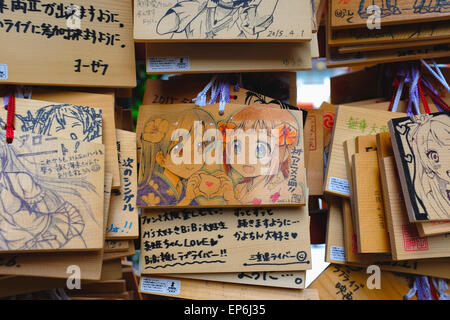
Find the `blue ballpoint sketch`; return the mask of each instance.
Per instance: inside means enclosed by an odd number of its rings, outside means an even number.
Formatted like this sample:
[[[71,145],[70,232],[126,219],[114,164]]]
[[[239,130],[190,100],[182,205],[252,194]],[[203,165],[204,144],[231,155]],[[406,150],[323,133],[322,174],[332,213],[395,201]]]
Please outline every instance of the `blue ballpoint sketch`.
[[[85,148],[78,142],[74,142],[53,137],[17,133],[13,143],[6,144],[3,130],[0,134],[0,251],[45,251],[57,249],[80,249],[92,247],[91,238],[87,239],[86,231],[90,230],[97,225],[99,232],[102,228],[98,216],[98,203],[103,201],[101,196],[104,192],[98,188],[98,184],[94,179],[98,179],[104,175],[100,162],[104,161],[104,148]]]
[[[239,38],[244,38],[255,39],[273,23],[275,11],[279,0],[187,0],[178,2],[167,11],[160,19],[156,27],[156,32],[160,35],[172,35],[184,33],[186,39],[196,38],[199,39],[214,39],[219,33],[228,33]]]
[[[393,15],[400,15],[405,12],[410,12],[411,11],[415,14],[443,13],[450,12],[450,1],[442,0],[415,0],[413,5],[410,7],[399,8],[398,4],[398,0],[360,0],[360,3],[358,13],[361,18],[367,18],[374,12],[367,9],[371,6],[376,5],[380,10],[380,16],[381,18]]]

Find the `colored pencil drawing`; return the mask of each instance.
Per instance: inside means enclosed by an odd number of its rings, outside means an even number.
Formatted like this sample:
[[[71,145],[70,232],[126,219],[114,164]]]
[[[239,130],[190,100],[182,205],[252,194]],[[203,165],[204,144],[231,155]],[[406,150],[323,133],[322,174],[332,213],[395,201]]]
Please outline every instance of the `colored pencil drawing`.
[[[169,9],[160,19],[156,27],[156,32],[161,35],[172,35],[184,33],[186,39],[196,38],[199,39],[215,39],[220,33],[233,34],[239,38],[244,38],[255,39],[273,23],[274,14],[279,0],[181,0]]]
[[[395,127],[395,133],[399,147],[399,152],[403,166],[403,171],[405,175],[408,186],[409,195],[417,220],[442,220],[450,218],[450,115],[447,113],[435,113],[437,114],[415,116],[406,120],[402,118],[393,120]]]
[[[277,108],[266,108],[258,106],[236,106],[230,114],[217,119],[212,115],[218,112],[210,107],[181,106],[179,111],[156,110],[148,113],[140,140],[142,144],[139,173],[137,207],[172,206],[188,207],[193,206],[209,206],[258,205],[282,203],[301,202],[304,190],[300,183],[301,192],[296,189],[304,174],[304,165],[301,161],[303,149],[301,130],[301,112],[295,115],[290,111]],[[292,157],[297,157],[295,169],[291,168]],[[185,134],[180,136],[177,131],[184,130]],[[293,155],[294,149],[297,155]]]
[[[141,139],[142,143],[138,187],[137,206],[177,205],[200,205],[196,199],[202,193],[198,187],[200,182],[208,173],[202,169],[204,164],[203,154],[205,150],[212,142],[201,141],[195,146],[191,135],[172,141],[172,133],[176,130],[184,129],[193,135],[194,127],[194,121],[202,121],[202,130],[217,129],[214,118],[207,111],[194,107],[184,113],[161,118],[150,119],[146,122]],[[172,155],[181,156],[188,148],[192,159],[199,157],[203,159],[199,164],[192,161],[188,163],[174,163]],[[206,183],[212,187],[218,189],[218,182],[223,177],[215,177]],[[189,140],[191,145],[186,145],[185,140]],[[215,197],[214,193],[209,195]]]
[[[65,247],[72,241],[80,242],[86,247],[84,232],[88,215],[96,223],[90,207],[83,198],[81,192],[97,193],[95,187],[83,177],[61,179],[42,175],[42,159],[47,155],[58,154],[58,150],[42,151],[42,143],[46,143],[45,139],[33,139],[40,136],[35,136],[31,139],[16,137],[13,144],[4,143],[4,135],[0,134],[1,141],[0,146],[0,249],[4,251],[13,250],[39,250],[60,249]],[[40,140],[40,145],[34,143]]]
[[[271,202],[276,203],[282,193],[281,189],[289,175],[292,148],[298,145],[299,139],[299,126],[295,118],[289,111],[275,108],[270,113],[256,106],[250,106],[239,111],[230,117],[228,127],[237,130],[234,139],[227,139],[227,159],[226,170],[235,182],[235,195],[241,204],[260,204],[264,201],[261,196],[261,190],[268,190],[270,193],[269,197]],[[239,130],[246,132],[251,131],[266,130],[268,134],[267,139],[262,140],[259,134],[255,143],[244,143],[245,135],[240,135]],[[262,161],[255,164],[233,161],[233,158],[239,157],[240,154],[253,155],[258,160],[266,158],[266,161]],[[270,140],[274,139],[275,143]]]
[[[46,136],[56,136],[60,131],[64,131],[71,140],[90,142],[102,137],[102,112],[89,107],[66,104],[55,104],[45,106],[33,111],[28,110],[26,114],[16,114],[17,119],[20,121],[20,125],[16,124],[19,130],[25,132],[29,132]]]

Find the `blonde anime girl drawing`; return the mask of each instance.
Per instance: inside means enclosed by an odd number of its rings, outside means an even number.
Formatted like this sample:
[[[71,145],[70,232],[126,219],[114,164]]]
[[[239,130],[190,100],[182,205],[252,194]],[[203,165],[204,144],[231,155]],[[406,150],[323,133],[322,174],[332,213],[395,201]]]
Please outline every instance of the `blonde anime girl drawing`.
[[[198,142],[194,139],[195,127],[194,122],[201,123],[202,132],[207,132],[210,128],[217,132],[216,122],[209,112],[200,108],[192,107],[171,115],[161,115],[150,118],[145,125],[142,137],[142,148],[139,179],[137,204],[141,207],[164,206],[196,206],[206,204],[210,201],[214,204],[225,204],[229,201],[234,200],[232,193],[233,187],[231,181],[221,169],[221,165],[211,166],[205,166],[207,152],[219,139],[213,136],[207,141],[202,137]],[[185,152],[191,152],[190,160],[179,163],[173,159],[183,156]],[[190,133],[178,139],[173,139],[172,134],[180,129]],[[202,161],[194,161],[198,158]]]
[[[450,219],[450,113],[437,113],[435,114],[417,116],[411,119],[398,123],[395,128],[398,136],[403,143],[399,146],[399,152],[401,156],[407,182],[410,186],[409,191],[413,209],[417,220],[441,220]]]

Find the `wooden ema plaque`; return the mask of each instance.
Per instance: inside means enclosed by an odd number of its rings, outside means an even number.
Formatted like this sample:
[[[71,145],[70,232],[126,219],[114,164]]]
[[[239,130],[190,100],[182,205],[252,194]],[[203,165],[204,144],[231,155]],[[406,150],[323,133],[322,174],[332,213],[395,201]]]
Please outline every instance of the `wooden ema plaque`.
[[[417,24],[419,23],[391,26],[384,26],[383,28],[370,30],[365,27],[356,29],[333,30],[331,35],[328,39],[328,45],[333,46],[345,46],[368,45],[372,44],[375,45],[385,43],[413,43],[419,41],[433,40],[449,38],[450,36],[450,27],[447,21],[438,21],[440,22],[425,23]]]
[[[228,283],[244,284],[268,287],[287,288],[305,289],[305,281],[306,271],[286,271],[284,272],[268,271],[262,272],[250,272],[228,273],[213,273],[209,274],[205,273],[201,274],[170,274],[171,277],[202,280],[223,282]]]
[[[311,40],[312,30],[311,21],[312,15],[311,4],[309,0],[288,0],[283,3],[277,0],[245,1],[231,1],[227,0],[218,2],[205,0],[193,1],[159,0],[161,1],[134,1],[134,37],[136,41],[151,41],[156,42],[173,41],[254,41],[258,40],[265,41],[306,41]]]
[[[450,143],[450,112],[426,114],[418,116],[394,119],[389,122],[389,128],[394,154],[410,222],[439,221],[448,220],[450,216],[450,155],[448,147]]]
[[[189,73],[218,73],[241,72],[265,72],[309,70],[312,69],[311,54],[311,42],[293,43],[204,43],[155,43],[147,44],[147,74],[168,74],[176,72]]]
[[[289,288],[280,288],[264,286],[231,283],[192,279],[187,279],[165,276],[153,276],[151,277],[141,277],[139,292],[153,296],[153,295],[168,297],[195,300],[290,300],[319,300],[319,294],[317,289],[306,289],[302,290]],[[192,310],[192,315],[196,312]]]
[[[383,158],[386,183],[386,190],[385,194],[387,203],[387,216],[393,259],[397,260],[450,257],[450,238],[446,235],[438,235],[430,237],[420,237],[415,224],[409,222],[405,207],[404,201],[402,201],[402,194],[395,167],[395,161],[393,157]]]
[[[102,229],[104,222],[103,210],[104,174],[104,146],[100,144],[67,140],[39,135],[16,133],[13,143],[7,144],[2,133],[0,149],[2,162],[1,181],[2,179],[0,222],[1,230],[0,250],[5,252],[9,251],[20,252],[27,251],[101,250],[103,246],[103,234]]]
[[[15,129],[25,134],[33,134],[51,137],[58,137],[70,140],[84,142],[102,143],[103,126],[102,121],[102,109],[63,103],[59,103],[19,98],[15,100],[15,116],[14,123]],[[7,116],[7,111],[5,106],[9,103],[6,97],[0,100],[0,126],[4,128],[6,124]]]
[[[185,104],[174,105],[169,109],[159,104],[151,107],[143,120],[145,124],[141,136],[142,144],[138,185],[137,206],[143,208],[167,208],[247,206],[301,206],[305,204],[307,191],[304,161],[303,134],[303,113],[299,111],[263,107],[258,105],[245,106],[227,103],[223,116],[219,114],[218,105],[210,105],[201,108]]]
[[[417,223],[417,228],[419,233],[421,237],[432,236],[442,234],[450,233],[450,221],[433,221],[429,222],[425,222]]]
[[[0,42],[5,44],[0,60],[0,84],[31,84],[79,86],[136,87],[134,44],[132,33],[132,7],[130,1],[114,0],[99,0],[94,2],[85,0],[63,0],[56,2],[44,0],[42,1],[23,1],[19,3],[2,1],[0,8]]]
[[[373,17],[376,12],[379,15],[381,28],[385,25],[441,20],[448,20],[450,16],[450,6],[447,1],[426,1],[422,0],[418,1],[404,0],[389,1],[381,0],[377,1],[367,0],[331,0],[330,8],[331,24],[331,28],[341,28],[364,27],[373,23]]]
[[[373,110],[357,107],[351,107],[340,105],[338,109],[336,117],[334,120],[331,148],[327,166],[325,181],[325,192],[346,198],[350,197],[350,192],[345,163],[345,156],[343,146],[344,141],[363,135],[370,135],[388,131],[387,122],[393,118],[406,115],[401,113],[396,113],[385,111]]]
[[[409,291],[409,287],[407,278],[398,276],[391,272],[383,270],[380,275],[383,290],[372,289],[368,288],[367,283],[369,276],[366,271],[367,268],[344,265],[331,264],[327,268],[308,288],[316,289],[320,292],[321,299],[326,300],[402,300],[404,295]]]
[[[141,218],[142,235],[141,244],[141,274],[176,273],[205,273],[271,271],[295,271],[311,269],[309,229],[309,220],[307,206],[297,208],[289,208],[189,209],[175,211],[145,210]]]
[[[80,276],[82,280],[98,280],[102,277],[102,273],[106,267],[103,264],[103,250],[99,251],[60,252],[42,252],[30,254],[24,253],[20,253],[0,254],[0,274],[53,278],[58,278],[67,279],[67,266],[77,264],[83,271]],[[107,219],[109,206],[109,202],[111,191],[112,175],[105,172],[104,195],[104,218],[105,224]]]
[[[343,223],[343,216],[342,199],[335,197],[330,196],[328,199],[329,210],[328,211],[328,218],[326,236],[326,250],[325,261],[332,263],[341,264],[346,263],[345,244],[344,240]]]
[[[33,99],[49,101],[61,103],[67,103],[84,106],[88,106],[101,109],[102,113],[103,144],[105,145],[105,171],[111,173],[113,177],[112,184],[113,189],[118,189],[120,186],[120,178],[119,167],[117,161],[117,151],[116,144],[117,140],[116,133],[116,125],[114,116],[115,96],[113,91],[109,90],[109,92],[100,94],[95,93],[61,90],[56,89],[53,87],[33,87],[32,96]]]
[[[371,136],[361,136],[356,138],[356,152],[353,156],[352,161],[353,195],[352,202],[354,210],[354,228],[357,236],[358,252],[363,253],[390,253],[389,239],[385,217],[378,159],[378,155],[376,151],[369,151],[376,149],[376,136]]]
[[[118,156],[121,179],[121,188],[112,192],[110,205],[109,216],[107,221],[106,234],[106,239],[135,239],[139,237],[139,224],[138,210],[136,206],[137,182],[137,176],[136,143],[136,133],[117,129],[116,128]]]

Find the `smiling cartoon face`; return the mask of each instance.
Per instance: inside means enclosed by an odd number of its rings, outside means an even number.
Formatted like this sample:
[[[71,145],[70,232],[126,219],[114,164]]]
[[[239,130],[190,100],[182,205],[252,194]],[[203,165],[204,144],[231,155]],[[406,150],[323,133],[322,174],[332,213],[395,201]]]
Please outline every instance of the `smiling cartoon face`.
[[[272,147],[268,141],[255,139],[256,141],[252,143],[244,137],[237,136],[234,140],[229,143],[228,150],[229,150],[228,155],[235,155],[236,160],[243,156],[244,162],[238,161],[234,161],[233,168],[237,172],[244,177],[254,177],[265,174],[270,170],[273,153]],[[255,161],[251,161],[252,158]],[[267,161],[262,161],[264,159]]]

